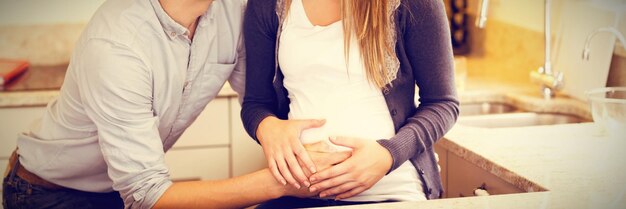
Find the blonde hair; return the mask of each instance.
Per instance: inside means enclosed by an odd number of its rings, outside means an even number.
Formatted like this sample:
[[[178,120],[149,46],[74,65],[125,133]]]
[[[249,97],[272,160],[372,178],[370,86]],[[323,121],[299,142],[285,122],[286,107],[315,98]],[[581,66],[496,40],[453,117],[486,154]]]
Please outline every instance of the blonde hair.
[[[387,33],[387,30],[395,30],[392,26],[391,16],[388,12],[390,7],[388,0],[341,0],[341,14],[344,32],[344,51],[347,62],[352,37],[355,37],[359,46],[361,59],[362,58],[368,80],[372,84],[382,89],[395,78],[395,74],[391,75],[387,68],[386,63],[391,59],[396,59],[395,48],[395,41],[391,45],[389,41],[391,39],[390,34],[396,33]],[[293,0],[286,0],[286,14]]]

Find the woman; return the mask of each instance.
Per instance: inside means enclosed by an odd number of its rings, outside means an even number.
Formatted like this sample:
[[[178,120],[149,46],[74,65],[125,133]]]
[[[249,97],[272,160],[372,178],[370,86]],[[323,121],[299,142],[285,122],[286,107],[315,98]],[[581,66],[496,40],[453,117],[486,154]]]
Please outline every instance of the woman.
[[[453,125],[458,115],[458,104],[454,88],[452,53],[448,26],[443,4],[440,0],[389,0],[371,1],[327,0],[249,0],[244,21],[244,32],[247,54],[247,81],[242,113],[245,128],[263,147],[271,171],[279,182],[297,187],[306,186],[322,198],[335,198],[331,200],[284,198],[266,203],[264,207],[306,207],[390,201],[413,201],[442,197],[442,188],[433,146]],[[352,148],[352,156],[347,160],[328,169],[317,171],[304,150],[303,145],[329,138],[336,144]],[[416,107],[414,100],[416,83],[419,88],[420,105]]]

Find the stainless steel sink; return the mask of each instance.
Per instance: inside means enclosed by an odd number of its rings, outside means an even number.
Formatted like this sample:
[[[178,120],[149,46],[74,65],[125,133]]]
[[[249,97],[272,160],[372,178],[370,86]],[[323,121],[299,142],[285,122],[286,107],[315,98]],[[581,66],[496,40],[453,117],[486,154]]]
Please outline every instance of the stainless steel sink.
[[[460,115],[463,116],[481,115],[492,114],[499,114],[506,113],[519,112],[520,110],[514,106],[509,104],[504,103],[492,102],[483,102],[481,103],[464,103],[460,105]]]
[[[563,124],[587,122],[590,122],[583,118],[573,115],[554,113],[552,113],[518,112],[520,113],[507,113],[501,114],[481,115],[460,117],[457,123],[467,126],[490,128],[517,127],[533,126],[548,125]]]

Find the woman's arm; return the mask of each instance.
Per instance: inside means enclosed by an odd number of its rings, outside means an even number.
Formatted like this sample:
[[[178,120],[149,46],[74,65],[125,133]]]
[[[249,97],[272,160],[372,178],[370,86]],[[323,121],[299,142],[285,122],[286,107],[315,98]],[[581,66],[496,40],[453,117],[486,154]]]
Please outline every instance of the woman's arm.
[[[324,120],[282,120],[277,117],[278,98],[272,83],[275,75],[276,36],[278,25],[278,19],[275,13],[276,0],[249,0],[244,19],[244,31],[247,61],[246,86],[246,94],[243,101],[241,114],[244,125],[249,135],[262,145],[270,169],[278,182],[284,184],[288,183],[299,189],[301,183],[308,187],[310,184],[304,170],[300,165],[299,161],[303,162],[306,169],[313,173],[317,172],[315,166],[305,150],[299,139],[301,131],[308,128],[318,127],[324,124]]]
[[[404,35],[404,44],[410,64],[413,68],[414,79],[419,89],[420,103],[414,115],[407,119],[407,123],[401,128],[395,136],[388,140],[379,140],[380,144],[389,150],[393,158],[393,164],[389,172],[393,171],[408,159],[431,148],[455,123],[459,113],[454,81],[454,74],[453,57],[449,27],[443,2],[438,0],[423,0],[419,1],[402,1],[408,11],[403,15],[407,16]]]
[[[244,102],[243,100],[241,115],[244,127],[250,136],[258,142],[257,133],[257,129],[262,120],[270,116],[276,116],[278,103],[273,85],[273,80],[275,72],[275,55],[276,35],[278,24],[278,20],[275,14],[271,14],[274,10],[275,4],[272,5],[269,0],[249,0],[244,19],[244,38],[246,58],[246,80]]]

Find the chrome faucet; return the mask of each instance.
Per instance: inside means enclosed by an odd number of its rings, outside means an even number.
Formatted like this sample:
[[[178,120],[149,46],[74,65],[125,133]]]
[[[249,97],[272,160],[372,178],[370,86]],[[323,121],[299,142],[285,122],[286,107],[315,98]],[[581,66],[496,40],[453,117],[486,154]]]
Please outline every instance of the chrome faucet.
[[[532,81],[541,85],[541,92],[542,96],[546,99],[550,99],[555,96],[555,92],[561,89],[563,85],[563,77],[564,77],[562,72],[555,72],[553,68],[550,60],[551,32],[551,26],[550,22],[551,18],[551,0],[545,0],[545,21],[544,25],[545,45],[545,61],[543,66],[536,71],[531,71],[530,76]]]
[[[583,60],[589,60],[590,54],[590,45],[591,41],[595,35],[602,32],[606,32],[610,33],[616,37],[621,43],[622,47],[624,47],[625,50],[626,48],[626,39],[625,39],[623,34],[620,32],[614,27],[605,27],[603,28],[599,28],[597,29],[587,36],[582,55]]]
[[[487,16],[488,12],[489,0],[481,0],[480,2],[479,9],[477,13],[479,14],[477,18],[476,19],[475,26],[481,29],[482,29],[486,26]]]

